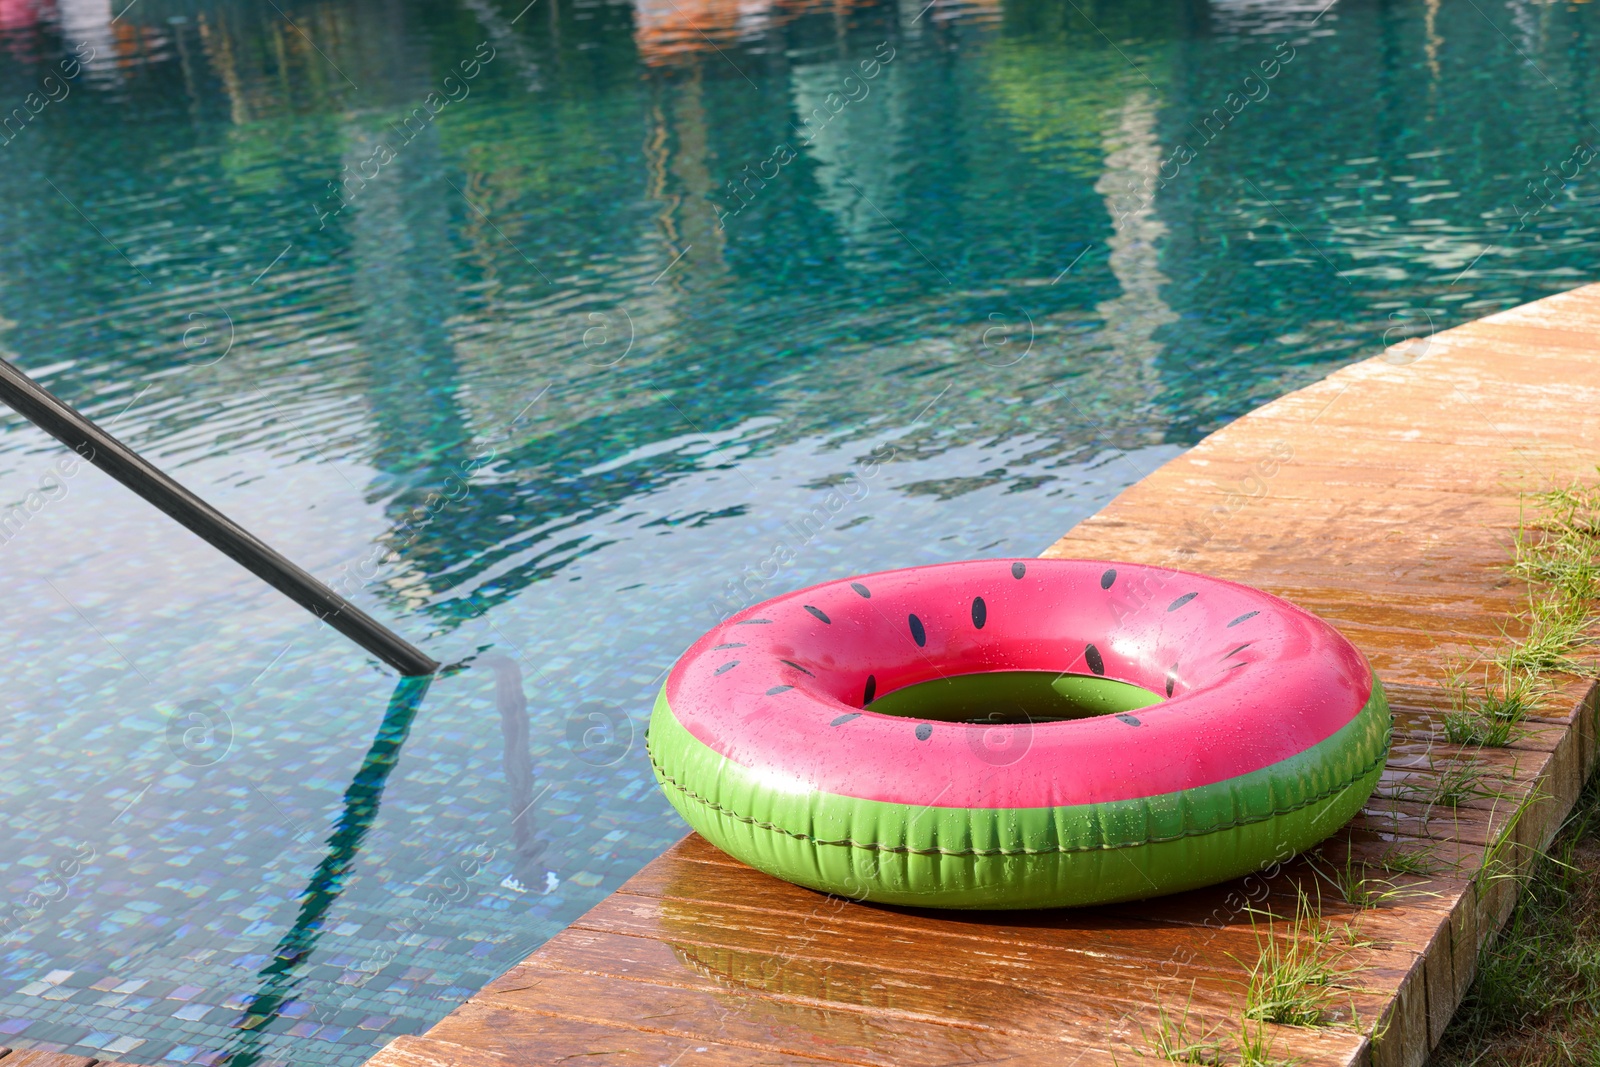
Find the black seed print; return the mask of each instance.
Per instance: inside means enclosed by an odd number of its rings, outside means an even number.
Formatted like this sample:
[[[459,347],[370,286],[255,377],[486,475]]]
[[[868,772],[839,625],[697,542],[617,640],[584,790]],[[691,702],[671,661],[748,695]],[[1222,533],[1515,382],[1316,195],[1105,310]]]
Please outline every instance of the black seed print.
[[[1226,626],[1230,628],[1243,622],[1259,614],[1259,611],[1251,611],[1231,621]]]
[[[847,713],[837,717],[830,722],[830,726],[836,727],[846,723],[856,718],[860,717],[860,713]]]
[[[794,662],[785,659],[779,661],[811,677],[815,677],[814,674],[802,666]]]
[[[766,691],[766,695],[777,695],[790,690],[794,687],[791,686],[783,685],[773,687]]]
[[[871,591],[863,584],[858,582],[851,582],[851,588],[863,598],[871,598]]]
[[[1247,642],[1235,648],[1220,658],[1224,659],[1228,659],[1246,648],[1250,647],[1253,642]]]
[[[1194,599],[1198,595],[1197,592],[1190,592],[1179,597],[1170,604],[1167,610],[1170,612],[1175,611]]]
[[[1100,582],[1102,589],[1109,589],[1116,580],[1117,573],[1115,569],[1111,568],[1104,571],[1101,577]]]
[[[726,643],[713,646],[713,650],[724,650],[728,649],[746,647],[744,643]]]
[[[987,616],[986,605],[982,597],[976,597],[972,603],[971,612],[972,620],[975,628],[982,629],[985,624]]]
[[[910,631],[914,640],[919,647],[926,645],[926,634],[924,626],[922,622],[915,614],[911,614],[908,618]]]
[[[1092,672],[1097,675],[1104,675],[1105,669],[1103,658],[1099,650],[1092,644],[1088,644],[1085,649],[1085,658]]]
[[[932,725],[927,723],[922,723],[917,726],[915,730],[915,735],[919,741],[925,741],[930,737],[933,729]]]
[[[1025,564],[1021,562],[1014,562],[1011,566],[1011,572],[1014,578],[1019,580],[1023,578],[1025,574],[1026,568]]]
[[[1165,680],[1165,693],[1169,699],[1173,694],[1176,681],[1175,668],[1173,671],[1169,671]]]
[[[869,705],[873,700],[875,695],[876,685],[875,676],[871,675],[866,679],[863,701],[863,706]]]
[[[1132,715],[1124,714],[1119,714],[1115,716],[1119,720],[1131,726],[1137,727],[1141,725],[1140,720]]]
[[[748,620],[743,620],[735,625],[750,625],[771,624],[772,620],[764,619],[752,619]]]
[[[737,666],[741,662],[738,660],[734,660],[726,663],[717,668],[714,673],[715,675],[719,675]]]
[[[820,609],[810,605],[803,605],[805,610],[821,621],[826,624],[831,624],[830,618]]]

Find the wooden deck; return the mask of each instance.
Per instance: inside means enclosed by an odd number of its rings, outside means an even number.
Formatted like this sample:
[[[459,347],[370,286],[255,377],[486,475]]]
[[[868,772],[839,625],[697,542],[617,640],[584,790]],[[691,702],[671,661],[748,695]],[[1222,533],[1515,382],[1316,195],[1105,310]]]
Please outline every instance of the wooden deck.
[[[1325,867],[1395,848],[1434,847],[1443,869],[1417,886],[1419,894],[1358,912],[1323,885],[1324,915],[1354,922],[1367,945],[1352,951],[1349,1002],[1357,1023],[1317,1029],[1272,1026],[1273,1055],[1308,1065],[1417,1066],[1439,1038],[1473,977],[1478,949],[1505,921],[1516,892],[1510,880],[1484,876],[1491,841],[1516,863],[1550,839],[1596,759],[1596,691],[1586,683],[1567,683],[1512,748],[1464,752],[1446,743],[1439,725],[1448,657],[1495,646],[1524,593],[1504,572],[1521,493],[1593,474],[1600,457],[1600,284],[1509,311],[1385,353],[1253,412],[1145,478],[1044,553],[1165,564],[1240,580],[1284,596],[1333,622],[1370,657],[1388,689],[1397,724],[1382,797],[1325,847]],[[369,1067],[583,1064],[592,1067],[849,1064],[907,1067],[978,1063],[1096,1067],[1135,1063],[1162,1005],[1238,1029],[1246,975],[1261,947],[1247,907],[1292,911],[1293,887],[1317,881],[1302,858],[1276,874],[1179,896],[1095,910],[977,915],[945,914],[854,904],[794,887],[743,867],[690,835],[572,926],[421,1036],[398,1038]],[[1406,799],[1453,761],[1476,758],[1503,779],[1501,799],[1472,799],[1453,809]]]

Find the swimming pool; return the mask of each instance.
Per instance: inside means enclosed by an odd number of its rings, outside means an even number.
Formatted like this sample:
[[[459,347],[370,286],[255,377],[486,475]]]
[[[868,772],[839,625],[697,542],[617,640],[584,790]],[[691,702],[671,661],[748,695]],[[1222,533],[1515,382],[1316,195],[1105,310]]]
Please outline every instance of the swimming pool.
[[[717,0],[212,3],[0,0],[0,352],[454,669],[423,688],[393,675],[15,417],[0,422],[0,632],[10,653],[0,689],[0,1042],[141,1062],[357,1064],[396,1033],[419,1031],[581,913],[683,832],[652,786],[640,743],[653,692],[675,655],[722,614],[780,591],[853,572],[974,556],[1033,554],[1142,474],[1253,406],[1391,342],[1429,332],[1595,278],[1600,191],[1593,154],[1596,5],[1032,0],[764,5]]]

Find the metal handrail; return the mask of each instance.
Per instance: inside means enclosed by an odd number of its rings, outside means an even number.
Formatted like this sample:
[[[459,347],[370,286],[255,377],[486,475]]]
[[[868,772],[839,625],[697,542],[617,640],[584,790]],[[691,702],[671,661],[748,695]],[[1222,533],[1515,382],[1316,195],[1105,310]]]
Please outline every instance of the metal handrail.
[[[439,670],[440,664],[391,631],[167,475],[163,471],[8,362],[0,358],[0,400],[280,592],[405,676],[431,675]]]

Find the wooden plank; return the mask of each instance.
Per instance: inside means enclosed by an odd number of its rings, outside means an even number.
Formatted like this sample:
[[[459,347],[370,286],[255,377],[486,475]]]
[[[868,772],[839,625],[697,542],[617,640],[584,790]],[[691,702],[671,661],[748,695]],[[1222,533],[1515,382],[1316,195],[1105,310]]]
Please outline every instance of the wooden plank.
[[[632,1026],[621,1021],[514,1009],[475,1000],[455,1012],[431,1031],[428,1036],[512,1057],[521,1065],[528,1050],[536,1050],[540,1063],[581,1056],[584,1063],[653,1066],[669,1062],[717,1067],[727,1064],[815,1065],[820,1063],[849,1064],[868,1062],[853,1057],[854,1049],[829,1043],[824,1036],[812,1056],[775,1047],[782,1040],[740,1040],[749,1030],[763,1028],[764,1018],[726,1013],[730,1028],[716,1011],[700,1022],[701,1032],[689,1037],[650,1026],[658,1020],[641,1020]],[[1054,1042],[1004,1049],[998,1056],[1008,1063],[1059,1066],[1063,1057],[1080,1056],[1085,1067],[1114,1067],[1111,1056],[1089,1049],[1067,1049]],[[948,1047],[952,1057],[944,1062],[954,1065],[998,1062],[986,1053],[977,1033],[964,1051],[959,1044]],[[753,997],[747,1010],[773,1011],[774,1004]],[[607,1005],[594,1003],[591,1008],[601,1012]]]
[[[525,1064],[532,1063],[526,1055],[515,1061],[501,1055],[478,1048],[441,1041],[435,1038],[404,1035],[397,1038],[367,1062],[366,1067],[508,1067],[515,1062]]]
[[[693,948],[675,946],[678,959],[652,959],[644,953],[625,955],[629,972],[626,977],[560,967],[545,958],[517,970],[518,987],[502,993],[486,993],[476,999],[485,1006],[572,1018],[592,1018],[594,1006],[622,998],[632,1006],[640,1023],[685,1038],[715,1031],[721,1038],[783,1053],[877,1067],[901,1064],[929,1067],[958,1062],[988,1062],[1018,1053],[1067,1055],[1086,1050],[1082,1045],[1065,1048],[1059,1031],[1029,1011],[1031,999],[1012,986],[961,989],[948,982],[920,990],[922,1011],[912,1010],[903,994],[890,1005],[875,1005],[866,1010],[851,1010],[827,998],[774,993],[726,971],[727,955],[705,952],[692,980],[683,965]],[[985,1001],[982,1021],[972,1021],[960,1001],[974,995]],[[646,938],[615,938],[619,941],[660,944]],[[585,944],[576,938],[568,948]],[[620,955],[625,949],[609,946]]]
[[[1396,734],[1379,792],[1349,826],[1307,856],[1222,886],[1114,907],[1029,913],[948,913],[865,905],[804,890],[750,870],[691,835],[424,1036],[398,1039],[370,1062],[378,1067],[567,1063],[658,1064],[1126,1064],[1149,1050],[1159,1012],[1188,1013],[1193,1027],[1237,1035],[1250,971],[1266,945],[1282,942],[1301,892],[1316,898],[1330,929],[1347,930],[1339,1026],[1267,1028],[1277,1054],[1308,1067],[1420,1067],[1470,985],[1482,946],[1498,931],[1516,896],[1505,871],[1524,870],[1555,833],[1600,754],[1600,691],[1582,679],[1561,679],[1509,747],[1477,751],[1448,743],[1454,666],[1500,643],[1526,593],[1505,571],[1521,493],[1589,476],[1600,451],[1600,286],[1585,287],[1437,335],[1415,363],[1366,360],[1244,416],[1133,486],[1046,551],[1045,556],[1101,558],[1203,571],[1273,591],[1335,623],[1370,658],[1389,694]],[[1493,788],[1450,805],[1437,799],[1440,778],[1462,764],[1479,767]],[[1393,892],[1368,908],[1343,901],[1339,883],[1346,869],[1386,881]],[[1396,875],[1382,868],[1398,849],[1432,858],[1431,873]]]
[[[752,878],[746,868],[714,864],[689,869],[678,863],[657,861],[631,880],[620,895],[664,898],[679,929],[693,936],[703,912],[747,916],[760,937],[793,937],[804,946],[830,945],[847,954],[855,938],[873,946],[881,938],[923,937],[939,947],[923,967],[950,967],[949,960],[975,952],[998,967],[1021,966],[1046,954],[1066,954],[1058,965],[1104,969],[1126,959],[1128,968],[1141,971],[1180,947],[1160,920],[1110,918],[1101,910],[1026,912],[951,913],[901,908],[853,906],[845,900],[808,891],[770,877]],[[1247,951],[1243,940],[1205,946],[1218,955],[1220,970],[1231,973],[1237,967],[1227,962],[1226,953]],[[711,847],[693,837],[672,858],[685,859]],[[599,907],[579,921],[584,925],[608,921]],[[1193,898],[1211,891],[1202,890],[1185,896]]]

